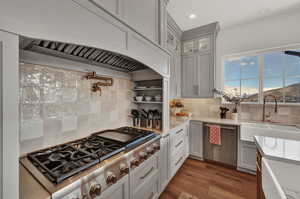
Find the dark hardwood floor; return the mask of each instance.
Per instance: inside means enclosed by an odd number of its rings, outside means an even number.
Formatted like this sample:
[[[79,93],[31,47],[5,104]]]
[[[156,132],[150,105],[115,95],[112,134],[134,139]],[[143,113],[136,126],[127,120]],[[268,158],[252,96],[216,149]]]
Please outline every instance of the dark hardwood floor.
[[[188,159],[181,168],[176,175],[171,181],[164,192],[163,192],[160,199],[178,199],[179,195],[183,192],[187,193],[196,197],[199,199],[256,199],[256,176],[239,172],[237,171],[225,168],[196,160]]]

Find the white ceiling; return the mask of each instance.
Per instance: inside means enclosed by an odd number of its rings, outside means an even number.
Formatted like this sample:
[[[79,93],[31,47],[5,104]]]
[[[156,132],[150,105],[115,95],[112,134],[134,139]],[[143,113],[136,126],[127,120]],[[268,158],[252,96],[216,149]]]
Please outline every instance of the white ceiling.
[[[168,10],[170,14],[178,24],[182,30],[186,30],[208,24],[217,21],[219,21],[222,28],[244,23],[259,19],[264,17],[287,12],[298,9],[300,13],[300,0],[170,0],[168,6]],[[198,16],[194,19],[189,19],[189,14],[195,14]]]

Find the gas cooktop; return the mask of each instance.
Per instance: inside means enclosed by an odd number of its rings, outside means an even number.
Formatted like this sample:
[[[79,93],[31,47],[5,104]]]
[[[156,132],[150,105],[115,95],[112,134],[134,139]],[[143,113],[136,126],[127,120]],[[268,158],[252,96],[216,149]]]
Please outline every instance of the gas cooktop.
[[[123,127],[118,129],[104,131],[95,133],[88,137],[79,140],[45,149],[28,154],[28,158],[35,167],[47,178],[52,182],[56,184],[60,183],[67,178],[84,170],[110,157],[127,149],[130,149],[156,136],[154,132],[128,127]]]

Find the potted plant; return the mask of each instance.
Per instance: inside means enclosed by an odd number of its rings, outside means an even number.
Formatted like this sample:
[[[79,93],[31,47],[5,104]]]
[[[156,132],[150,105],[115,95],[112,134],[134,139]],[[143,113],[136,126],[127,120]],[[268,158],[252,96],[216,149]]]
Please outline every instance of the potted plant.
[[[227,93],[224,91],[219,90],[217,89],[213,89],[213,92],[222,96],[226,101],[231,103],[235,105],[234,106],[232,110],[231,117],[232,119],[237,120],[238,120],[239,116],[238,111],[238,107],[240,104],[244,99],[244,98],[236,94],[231,94]]]

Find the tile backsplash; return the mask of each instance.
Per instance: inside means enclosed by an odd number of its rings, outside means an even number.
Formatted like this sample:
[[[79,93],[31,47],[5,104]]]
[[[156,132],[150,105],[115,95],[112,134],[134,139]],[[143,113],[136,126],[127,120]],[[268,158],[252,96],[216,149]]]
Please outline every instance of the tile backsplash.
[[[220,99],[182,99],[183,104],[184,102],[185,109],[193,113],[194,116],[205,117],[219,117],[219,113],[220,113],[219,109],[220,105],[228,107],[231,111],[234,105],[228,104],[222,104]],[[289,124],[300,124],[300,106],[296,105],[279,105],[278,112],[276,115],[274,112],[274,105],[266,105],[266,113],[271,115],[272,120]],[[242,120],[257,121],[262,121],[262,105],[252,104],[244,104],[239,107],[240,117]],[[227,112],[227,118],[230,118],[230,114]]]
[[[110,128],[115,128],[130,124],[129,113],[133,105],[132,100],[133,95],[132,90],[134,83],[128,79],[114,78],[114,85],[111,87],[106,87],[102,88],[101,97],[99,92],[95,93],[91,92],[91,84],[97,80],[87,80],[83,78],[85,73],[44,66],[22,63],[20,66],[20,121],[21,125],[20,130],[20,149],[22,154],[43,148],[59,144],[86,136],[94,132]]]

